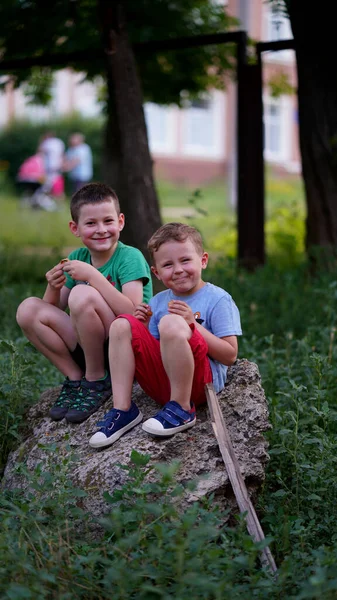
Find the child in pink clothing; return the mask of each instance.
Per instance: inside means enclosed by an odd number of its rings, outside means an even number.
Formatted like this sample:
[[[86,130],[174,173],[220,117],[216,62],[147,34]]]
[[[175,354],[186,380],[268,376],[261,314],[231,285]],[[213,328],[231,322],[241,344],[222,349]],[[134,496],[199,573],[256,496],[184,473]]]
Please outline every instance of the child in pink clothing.
[[[43,158],[41,154],[37,152],[36,154],[27,158],[22,164],[19,169],[18,176],[18,181],[27,183],[28,182],[37,184],[39,186],[44,182],[45,178],[45,171]]]

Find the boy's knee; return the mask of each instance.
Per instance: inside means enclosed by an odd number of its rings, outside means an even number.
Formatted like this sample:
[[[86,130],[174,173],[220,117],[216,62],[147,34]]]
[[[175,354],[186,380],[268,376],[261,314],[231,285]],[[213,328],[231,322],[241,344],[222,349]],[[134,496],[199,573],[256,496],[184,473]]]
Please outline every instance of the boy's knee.
[[[160,320],[159,327],[159,333],[161,339],[165,338],[168,339],[175,338],[188,339],[191,335],[191,331],[188,325],[183,317],[177,315],[169,314],[171,315],[166,315]]]
[[[131,335],[131,326],[128,320],[122,317],[115,319],[112,323],[110,327],[109,334],[109,338],[110,340],[117,337],[119,338],[126,335],[130,337]]]
[[[41,303],[41,299],[36,297],[31,297],[24,299],[19,306],[16,313],[16,320],[19,326],[23,326],[31,322],[38,312],[38,308]]]
[[[91,308],[95,305],[95,301],[98,297],[99,293],[96,289],[89,286],[83,285],[78,285],[71,289],[69,296],[68,301],[69,310],[74,313],[75,312],[82,313],[87,310]]]

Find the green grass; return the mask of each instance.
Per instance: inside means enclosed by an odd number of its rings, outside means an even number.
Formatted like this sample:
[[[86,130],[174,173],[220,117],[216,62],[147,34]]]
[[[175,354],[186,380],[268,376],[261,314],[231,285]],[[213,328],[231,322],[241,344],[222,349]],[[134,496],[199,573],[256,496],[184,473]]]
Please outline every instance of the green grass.
[[[0,500],[0,596],[6,600],[32,599],[37,600],[104,600],[113,597],[117,600],[214,600],[255,598],[259,600],[337,600],[337,531],[336,508],[337,486],[337,288],[335,271],[325,271],[323,266],[313,275],[303,253],[304,212],[302,186],[296,177],[284,179],[268,178],[267,221],[268,263],[254,273],[241,272],[227,250],[235,234],[233,226],[224,231],[223,222],[230,222],[231,209],[223,203],[222,186],[216,183],[204,189],[204,200],[195,198],[196,215],[185,220],[199,226],[214,251],[205,277],[230,291],[239,306],[244,334],[239,342],[239,356],[258,363],[269,408],[272,428],[268,433],[270,460],[256,506],[259,518],[278,567],[278,576],[275,580],[262,570],[258,558],[259,548],[248,536],[241,520],[235,528],[222,527],[215,497],[193,505],[182,516],[176,509],[175,498],[185,491],[175,485],[176,464],[158,466],[159,481],[155,484],[145,483],[144,478],[148,468],[147,458],[135,454],[128,482],[112,496],[105,495],[112,512],[100,522],[102,536],[95,540],[90,538],[91,517],[81,511],[81,498],[86,492],[75,488],[67,474],[77,459],[73,453],[65,459],[61,449],[50,445],[50,469],[26,473],[24,465],[17,465],[31,482],[32,494],[28,500],[18,494],[3,494]],[[43,293],[45,272],[51,257],[0,251],[0,319],[1,323],[0,362],[0,460],[3,467],[9,451],[19,443],[24,431],[25,411],[45,389],[59,383],[60,375],[45,359],[27,345],[15,321],[16,307],[25,296]],[[162,208],[185,210],[194,208],[188,199],[194,191],[159,183]],[[11,224],[16,245],[25,235],[13,220]],[[57,248],[55,232],[51,227],[49,245]],[[197,209],[212,206],[211,215],[201,215]],[[47,223],[54,215],[44,215]]]
[[[202,233],[206,248],[217,255],[224,254],[235,258],[237,248],[236,215],[228,200],[228,189],[225,181],[217,181],[201,187],[197,190],[192,187],[175,186],[166,182],[159,182],[158,189],[162,211],[163,221],[178,220],[195,225]],[[303,186],[300,178],[296,176],[277,177],[270,169],[266,171],[266,219],[265,230],[267,255],[273,255],[277,254],[288,255],[292,258],[302,255],[304,250],[304,223],[305,215]]]
[[[213,600],[251,598],[267,600],[295,599],[336,600],[337,527],[335,502],[337,493],[337,339],[337,287],[334,274],[321,269],[312,277],[303,256],[301,264],[269,264],[253,273],[238,272],[233,261],[225,257],[219,262],[212,261],[206,272],[208,279],[230,291],[240,307],[244,335],[239,343],[239,355],[258,363],[269,406],[272,429],[268,433],[270,456],[265,482],[257,503],[258,515],[279,569],[278,580],[273,580],[260,567],[257,548],[248,537],[241,523],[234,530],[221,526],[215,498],[192,506],[183,516],[176,512],[174,498],[184,491],[174,486],[175,464],[161,467],[162,481],[154,488],[145,483],[146,459],[135,456],[134,469],[126,486],[111,499],[111,514],[101,522],[103,536],[94,541],[85,532],[90,529],[90,518],[80,510],[80,498],[85,492],[74,487],[66,474],[76,456],[65,459],[60,448],[50,446],[50,469],[43,473],[38,470],[28,475],[33,492],[29,500],[12,494],[0,497],[0,596],[6,600],[18,600],[22,598],[70,600],[75,599],[98,600],[110,598],[112,588],[116,600],[163,598],[167,600]],[[41,293],[46,256],[13,258],[9,262],[0,260],[0,312],[3,341],[0,345],[0,455],[3,462],[11,448],[19,444],[26,407],[37,400],[41,391],[59,382],[59,375],[44,358],[27,346],[14,320],[16,307],[24,296]],[[155,494],[156,502],[150,502],[150,492]],[[54,484],[61,477],[62,487]]]
[[[163,222],[177,220],[192,224],[199,229],[203,237],[207,250],[218,255],[224,254],[235,257],[237,236],[235,228],[236,215],[228,200],[226,181],[216,181],[196,189],[192,187],[177,186],[160,180],[157,186]],[[78,247],[79,241],[69,231],[68,223],[70,218],[68,201],[61,205],[59,211],[51,213],[23,209],[15,196],[9,192],[0,196],[0,205],[2,217],[2,224],[0,242],[4,247],[23,247],[27,253],[40,247],[40,252],[57,252],[61,255],[70,248]],[[267,171],[266,186],[266,240],[267,254],[275,254],[280,249],[294,257],[303,253],[304,241],[304,203],[302,185],[300,179],[294,176],[279,179]]]
[[[0,202],[2,217],[2,223],[1,242],[5,247],[39,248],[61,249],[64,247],[69,246],[78,247],[78,240],[71,234],[68,227],[68,223],[70,219],[67,205],[62,206],[59,211],[50,213],[39,210],[32,210],[28,208],[22,208],[15,197],[0,198]]]

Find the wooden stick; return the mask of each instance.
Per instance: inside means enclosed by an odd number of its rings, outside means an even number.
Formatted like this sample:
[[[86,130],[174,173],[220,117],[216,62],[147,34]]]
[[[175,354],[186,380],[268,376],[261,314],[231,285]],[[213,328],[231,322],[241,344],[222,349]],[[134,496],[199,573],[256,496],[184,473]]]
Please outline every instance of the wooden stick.
[[[213,384],[206,384],[205,390],[213,428],[232,487],[241,513],[246,513],[245,517],[248,531],[254,541],[261,541],[265,539],[263,531],[249,496],[245,482],[241,473],[240,466],[235,454],[224,418],[214,389]],[[261,561],[263,565],[269,568],[272,573],[276,573],[277,569],[274,559],[268,546],[261,551]]]

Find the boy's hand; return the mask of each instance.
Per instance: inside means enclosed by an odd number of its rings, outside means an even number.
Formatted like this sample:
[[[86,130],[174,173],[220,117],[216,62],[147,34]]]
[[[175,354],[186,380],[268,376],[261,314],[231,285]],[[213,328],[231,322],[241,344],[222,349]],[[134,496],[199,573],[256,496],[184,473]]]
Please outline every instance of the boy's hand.
[[[178,300],[171,300],[168,304],[168,310],[170,314],[175,314],[179,315],[184,318],[185,321],[189,324],[195,323],[195,318],[191,308],[188,304],[182,301]]]
[[[134,311],[133,316],[144,323],[147,326],[149,322],[152,315],[152,313],[151,309],[149,305],[145,303],[142,303],[136,306]]]
[[[97,271],[93,266],[89,264],[79,260],[69,260],[62,265],[63,272],[67,272],[69,276],[78,281],[89,281],[92,274]]]
[[[58,264],[51,269],[51,270],[46,273],[46,278],[48,283],[50,287],[56,290],[60,290],[64,285],[66,280],[66,278],[63,272],[62,266],[59,262]]]

